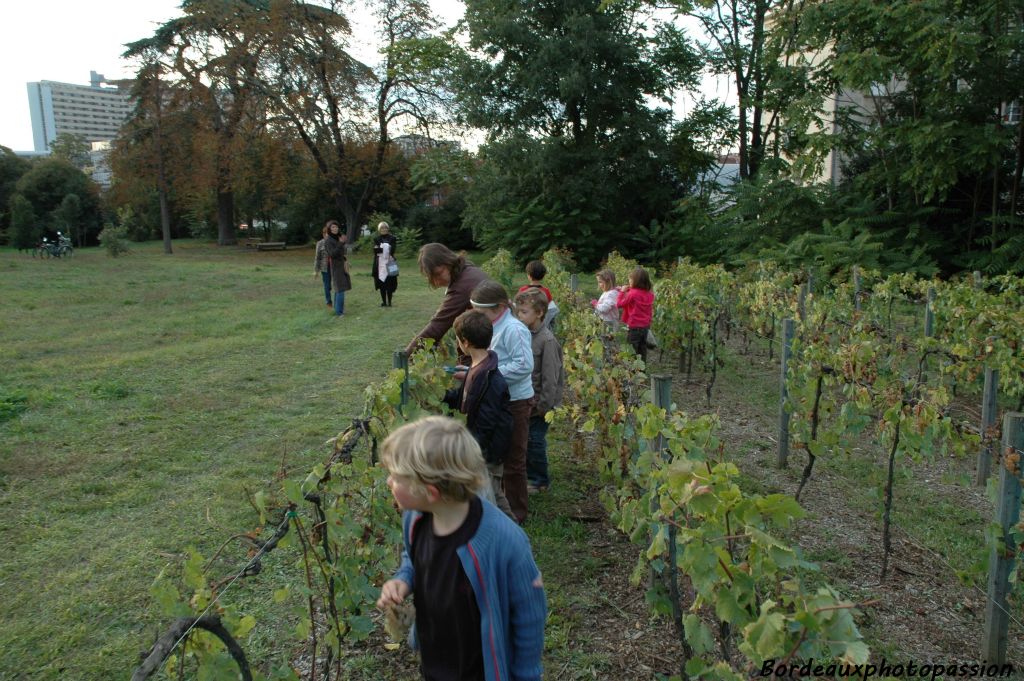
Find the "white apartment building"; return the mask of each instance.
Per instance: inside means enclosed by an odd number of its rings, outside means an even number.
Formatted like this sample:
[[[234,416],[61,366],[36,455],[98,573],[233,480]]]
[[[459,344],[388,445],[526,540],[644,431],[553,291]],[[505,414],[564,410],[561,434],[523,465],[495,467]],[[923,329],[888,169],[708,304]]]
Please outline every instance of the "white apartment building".
[[[35,152],[46,152],[59,133],[82,135],[88,143],[113,140],[131,110],[130,96],[126,88],[104,86],[105,80],[103,75],[91,70],[89,86],[50,81],[30,82],[27,86]]]

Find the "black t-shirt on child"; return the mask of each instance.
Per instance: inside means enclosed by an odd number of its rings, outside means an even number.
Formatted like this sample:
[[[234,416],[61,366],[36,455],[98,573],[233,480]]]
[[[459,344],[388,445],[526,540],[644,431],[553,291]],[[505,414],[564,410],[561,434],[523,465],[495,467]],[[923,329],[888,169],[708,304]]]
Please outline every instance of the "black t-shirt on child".
[[[483,511],[480,499],[475,496],[471,501],[467,518],[453,534],[438,537],[434,534],[431,514],[425,513],[417,524],[413,538],[412,559],[416,576],[414,591],[417,631],[420,645],[423,677],[428,681],[483,681],[484,676],[480,613],[472,586],[456,552],[457,548],[466,544],[478,531]]]

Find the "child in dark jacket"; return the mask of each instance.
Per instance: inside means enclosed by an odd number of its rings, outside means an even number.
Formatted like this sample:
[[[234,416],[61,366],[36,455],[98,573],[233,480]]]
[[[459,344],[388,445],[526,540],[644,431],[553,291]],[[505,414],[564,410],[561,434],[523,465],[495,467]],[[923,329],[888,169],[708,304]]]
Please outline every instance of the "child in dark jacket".
[[[509,391],[506,381],[498,369],[497,354],[489,349],[493,327],[486,315],[477,311],[468,311],[456,318],[453,327],[460,350],[471,358],[471,367],[462,385],[447,391],[443,399],[449,407],[466,415],[467,428],[479,444],[489,472],[496,505],[511,518],[516,519],[502,490],[504,462],[511,436],[513,424],[509,404]]]

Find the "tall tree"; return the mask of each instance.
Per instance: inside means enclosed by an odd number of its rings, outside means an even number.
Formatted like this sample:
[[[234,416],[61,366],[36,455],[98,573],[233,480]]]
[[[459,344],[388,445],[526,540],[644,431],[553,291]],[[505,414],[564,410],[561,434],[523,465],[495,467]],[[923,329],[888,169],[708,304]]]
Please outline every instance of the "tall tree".
[[[345,221],[349,238],[353,238],[389,167],[386,158],[391,146],[392,131],[399,125],[418,126],[427,132],[442,119],[444,100],[437,73],[447,46],[434,35],[435,27],[427,4],[418,0],[382,0],[374,9],[380,26],[381,50],[385,58],[377,69],[356,60],[346,51],[350,27],[336,0],[318,4],[288,0],[276,7],[258,80],[254,84],[272,103],[272,110],[293,129],[310,154],[320,174],[330,187],[335,210]],[[369,144],[375,148],[370,167],[350,163],[352,155]],[[348,171],[359,165],[359,178]]]
[[[83,135],[64,132],[58,134],[55,139],[50,145],[50,152],[54,157],[64,159],[81,170],[88,168],[91,164],[89,153],[91,148]]]
[[[696,87],[697,57],[683,35],[671,25],[660,22],[638,2],[619,2],[605,6],[598,0],[565,0],[539,3],[469,0],[466,4],[465,26],[468,51],[454,79],[464,121],[488,131],[488,144],[481,149],[482,166],[467,196],[466,222],[486,245],[510,247],[519,257],[531,257],[556,244],[581,248],[583,261],[591,263],[610,247],[622,247],[623,233],[665,215],[679,189],[669,161],[670,112],[656,103],[667,103],[677,87]]]
[[[176,77],[181,79],[201,120],[210,127],[213,179],[216,202],[219,245],[236,244],[232,166],[238,147],[237,137],[243,118],[250,107],[259,107],[262,103],[254,100],[255,91],[248,85],[255,80],[261,54],[266,47],[267,23],[270,19],[270,6],[261,0],[185,0],[181,7],[185,14],[162,25],[152,37],[129,44],[125,56],[130,58],[160,53],[169,59]]]
[[[180,91],[165,81],[164,73],[169,69],[153,46],[138,49],[135,53],[142,61],[131,87],[135,107],[131,117],[123,127],[111,157],[111,165],[114,170],[115,184],[122,184],[128,179],[124,176],[129,173],[139,179],[144,175],[150,177],[157,194],[160,229],[165,254],[173,254],[171,219],[169,166],[171,161],[166,122],[168,110],[180,104],[182,97]]]
[[[65,233],[72,239],[76,245],[81,246],[85,244],[85,229],[81,221],[82,203],[78,194],[70,193],[64,196],[60,204],[52,213],[58,224],[62,225]]]
[[[24,196],[14,195],[10,201],[11,246],[20,249],[27,249],[36,245],[43,233],[42,226],[38,223],[36,215],[32,205]]]
[[[981,246],[990,252],[1018,232],[1019,190],[1024,155],[1024,131],[1019,120],[1004,120],[1010,104],[1024,99],[1024,73],[1020,68],[1020,55],[1024,54],[1024,13],[1018,5],[1001,0],[984,0],[968,3],[959,0],[895,1],[879,5],[851,0],[808,4],[799,14],[802,41],[795,51],[817,54],[811,65],[815,79],[831,87],[862,95],[849,97],[852,105],[840,109],[834,123],[807,137],[810,145],[843,151],[850,190],[879,199],[881,206],[903,224],[903,236],[928,241],[946,268],[983,263],[998,267],[994,260],[968,255]],[[990,228],[987,233],[981,228],[986,219]]]
[[[28,161],[19,157],[9,148],[0,146],[0,231],[5,231],[10,225],[10,207],[9,203],[14,193],[15,186],[19,178],[29,169],[30,165]]]
[[[41,220],[47,220],[54,231],[63,226],[60,210],[64,198],[73,193],[80,198],[79,224],[81,228],[79,246],[95,243],[95,238],[99,231],[102,217],[99,196],[99,187],[80,170],[65,160],[57,158],[46,158],[33,163],[31,169],[20,178],[15,187],[15,194],[24,198],[32,208],[33,214]]]
[[[282,2],[277,8],[274,22],[267,27],[272,31],[265,59],[265,67],[253,83],[270,102],[274,112],[295,131],[312,157],[318,170],[330,186],[336,209],[345,219],[350,240],[355,235],[357,213],[349,198],[349,184],[344,168],[353,141],[359,139],[358,112],[367,106],[358,89],[372,77],[369,69],[346,52],[346,41],[350,31],[349,22],[339,9],[340,4],[332,0],[325,6],[293,1]]]
[[[806,94],[807,82],[802,76],[803,70],[791,63],[789,56],[796,39],[798,9],[805,4],[805,0],[671,0],[678,12],[696,20],[704,31],[704,39],[700,46],[703,59],[712,73],[729,77],[736,97],[739,174],[742,179],[754,179],[767,158],[778,155],[776,144],[786,118],[784,114],[792,102]]]

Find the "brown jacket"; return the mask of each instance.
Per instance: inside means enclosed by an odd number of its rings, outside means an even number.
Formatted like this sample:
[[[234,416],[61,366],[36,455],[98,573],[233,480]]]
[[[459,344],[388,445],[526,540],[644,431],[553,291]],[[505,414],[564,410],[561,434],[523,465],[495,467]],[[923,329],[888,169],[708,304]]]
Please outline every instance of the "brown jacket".
[[[336,293],[351,290],[351,281],[347,266],[346,249],[345,244],[341,243],[340,240],[328,236],[324,241],[324,246],[332,282],[332,290]]]
[[[456,317],[472,307],[470,301],[470,296],[473,289],[482,282],[489,279],[488,275],[479,268],[467,262],[457,279],[451,282],[445,292],[445,296],[440,306],[430,321],[409,344],[405,350],[409,354],[415,352],[421,345],[423,340],[432,339],[437,343],[452,326]]]

